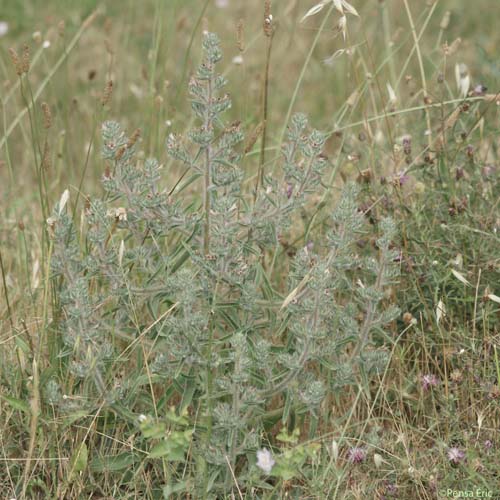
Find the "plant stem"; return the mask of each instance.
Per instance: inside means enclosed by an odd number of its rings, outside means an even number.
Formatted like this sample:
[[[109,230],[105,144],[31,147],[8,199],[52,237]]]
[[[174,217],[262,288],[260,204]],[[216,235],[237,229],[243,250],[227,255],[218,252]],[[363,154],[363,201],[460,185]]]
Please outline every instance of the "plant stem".
[[[269,81],[270,63],[273,39],[274,37],[274,29],[268,38],[266,61],[265,73],[263,91],[262,116],[262,124],[263,122],[260,156],[259,169],[256,181],[256,186],[254,196],[255,201],[259,187],[263,185],[264,177],[265,152],[268,115],[268,101]]]
[[[208,255],[210,250],[210,198],[211,176],[211,146],[209,143],[205,149],[205,163],[204,186],[204,213],[205,217],[204,236],[204,251],[205,255]],[[206,131],[210,130],[212,127],[211,111],[212,97],[212,79],[209,79],[207,85],[207,106],[204,126]]]

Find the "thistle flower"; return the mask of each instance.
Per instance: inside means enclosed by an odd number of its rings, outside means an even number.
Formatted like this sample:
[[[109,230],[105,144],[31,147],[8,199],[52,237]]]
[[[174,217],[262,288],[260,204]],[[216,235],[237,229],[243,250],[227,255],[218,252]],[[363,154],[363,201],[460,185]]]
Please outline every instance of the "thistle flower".
[[[448,449],[447,456],[449,460],[452,464],[457,465],[465,459],[465,454],[463,451],[456,447],[452,447]]]
[[[431,387],[435,387],[439,385],[439,379],[433,374],[427,374],[422,376],[422,380],[421,381],[423,390],[426,391]]]
[[[367,454],[366,450],[364,448],[360,447],[353,447],[349,449],[347,458],[349,462],[353,464],[357,464],[361,463],[366,460]]]
[[[257,454],[257,461],[256,465],[264,472],[269,475],[271,471],[276,462],[273,458],[271,453],[268,449],[264,448],[257,451],[256,456]]]

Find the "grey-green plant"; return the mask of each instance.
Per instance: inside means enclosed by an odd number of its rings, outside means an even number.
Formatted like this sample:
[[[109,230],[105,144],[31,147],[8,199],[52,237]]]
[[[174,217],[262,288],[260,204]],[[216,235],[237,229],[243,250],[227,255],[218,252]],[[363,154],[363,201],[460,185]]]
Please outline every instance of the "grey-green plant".
[[[324,204],[332,212],[313,244],[303,240],[295,256],[290,258],[281,249],[281,237],[287,232],[301,235],[301,221],[318,194],[333,190],[322,181],[330,165],[323,152],[328,135],[310,128],[305,114],[293,116],[282,151],[281,172],[265,175],[255,192],[248,190],[243,165],[245,157],[241,125],[224,121],[232,102],[224,90],[226,80],[216,72],[221,53],[217,36],[209,33],[203,38],[203,60],[189,84],[192,108],[199,124],[185,136],[170,133],[165,145],[173,165],[170,173],[156,160],[140,157],[136,138],[128,137],[117,122],[105,122],[102,128],[102,154],[106,167],[102,180],[104,195],[99,199],[87,199],[81,219],[75,222],[65,206],[56,205],[50,220],[52,285],[58,291],[54,314],[54,328],[58,333],[57,358],[70,377],[50,380],[46,386],[46,401],[64,411],[76,407],[115,413],[150,452],[139,460],[143,467],[147,460],[164,476],[165,496],[186,491],[196,498],[218,498],[234,489],[237,476],[239,487],[266,486],[265,477],[254,462],[257,449],[270,446],[277,461],[275,477],[292,478],[315,452],[301,445],[281,451],[279,445],[268,441],[267,433],[274,425],[294,431],[307,423],[311,439],[332,397],[348,385],[365,384],[388,363],[382,343],[386,327],[399,313],[386,294],[398,274],[395,222],[385,218],[378,223],[373,247],[362,249],[358,241],[374,230],[359,207],[357,186],[348,183],[337,201]],[[288,269],[287,280],[279,279],[272,269],[278,265]],[[117,376],[124,361],[134,365],[126,376]],[[175,171],[183,171],[180,180],[171,180]],[[183,477],[185,469],[193,473],[191,478]]]

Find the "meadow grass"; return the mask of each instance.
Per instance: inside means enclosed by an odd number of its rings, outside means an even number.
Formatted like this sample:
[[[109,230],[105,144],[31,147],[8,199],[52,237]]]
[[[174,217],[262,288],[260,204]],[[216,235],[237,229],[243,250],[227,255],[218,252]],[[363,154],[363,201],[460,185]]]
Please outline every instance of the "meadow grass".
[[[453,497],[500,498],[499,187],[498,139],[500,75],[495,53],[499,40],[494,22],[500,11],[496,1],[392,0],[353,3],[329,2],[304,19],[315,1],[178,0],[133,2],[5,0],[0,15],[9,31],[0,38],[1,111],[0,144],[0,489],[2,498],[241,498],[424,499]],[[205,33],[217,33],[223,57],[219,62],[217,42]],[[216,74],[228,79],[224,89]]]

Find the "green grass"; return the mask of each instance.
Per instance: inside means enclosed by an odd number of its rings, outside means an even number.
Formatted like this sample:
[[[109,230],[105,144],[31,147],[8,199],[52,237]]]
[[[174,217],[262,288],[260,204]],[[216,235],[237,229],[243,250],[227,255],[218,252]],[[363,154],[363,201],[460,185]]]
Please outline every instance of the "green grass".
[[[199,62],[202,30],[207,29],[220,35],[224,56],[222,67],[233,103],[228,121],[240,121],[248,139],[262,120],[267,57],[269,69],[264,172],[279,175],[280,151],[290,117],[297,111],[307,112],[311,124],[330,133],[324,150],[329,162],[323,185],[274,251],[264,255],[260,280],[268,305],[283,299],[291,256],[310,240],[319,246],[330,228],[329,216],[343,185],[352,179],[361,185],[360,207],[372,228],[358,244],[361,255],[377,255],[377,222],[387,214],[397,221],[401,277],[385,291],[384,304],[398,304],[402,316],[374,335],[373,342],[388,353],[389,359],[377,378],[328,393],[316,418],[287,409],[287,399],[276,396],[257,423],[260,446],[306,458],[290,480],[257,474],[254,451],[224,473],[225,498],[390,498],[407,499],[452,497],[454,492],[480,489],[500,499],[499,233],[500,229],[498,140],[500,73],[497,58],[499,4],[491,0],[353,2],[361,17],[347,16],[346,41],[335,27],[340,15],[328,6],[301,24],[300,19],[315,2],[274,0],[271,5],[276,28],[270,53],[262,30],[263,2],[232,0],[226,10],[204,0],[124,2],[5,0],[0,15],[9,25],[9,33],[0,39],[0,490],[5,498],[161,498],[172,489],[171,498],[194,498],[210,481],[204,460],[190,444],[181,465],[148,456],[153,446],[136,420],[141,413],[167,425],[182,442],[181,433],[206,424],[201,415],[207,403],[191,392],[189,376],[166,383],[151,372],[157,325],[176,313],[174,303],[147,306],[130,293],[126,314],[134,318],[134,329],[117,332],[113,342],[118,354],[109,367],[108,382],[126,385],[133,396],[115,406],[99,400],[91,406],[94,390],[71,376],[57,332],[62,283],[51,276],[52,245],[45,222],[66,188],[70,193],[69,209],[79,235],[85,232],[80,220],[86,200],[102,197],[101,179],[108,166],[101,156],[101,123],[116,119],[130,132],[140,128],[139,158],[157,157],[164,166],[159,188],[171,190],[178,182],[193,211],[201,204],[200,185],[166,154],[165,141],[170,132],[182,133],[194,125],[186,85]],[[243,158],[245,188],[251,195],[263,155],[259,137]],[[455,64],[467,63],[472,85],[485,84],[487,96],[461,97],[455,82]],[[30,46],[31,70],[19,80],[9,56],[9,46],[22,53],[25,42]],[[190,260],[188,235],[167,243],[180,270]],[[47,400],[47,388],[54,379],[64,387],[65,412]],[[354,446],[366,447],[368,458],[360,464],[349,463],[348,450]],[[464,451],[467,459],[454,466],[446,455],[453,445]],[[281,430],[301,430],[299,440],[279,441],[276,437]],[[244,26],[244,52],[237,47],[236,26],[240,18]],[[42,101],[51,107],[52,127],[43,127]],[[435,374],[440,384],[425,391],[422,375]],[[442,44],[462,38],[454,53],[446,56]],[[102,106],[101,97],[110,79],[114,88],[109,102]],[[411,135],[411,152],[406,151],[402,137]],[[449,26],[440,25],[447,9],[451,11]],[[388,82],[398,99],[389,103]],[[110,244],[119,247],[119,235],[110,235]],[[342,48],[330,66],[323,61]],[[438,320],[439,301],[445,305],[445,314]],[[266,308],[267,321],[279,322]],[[244,63],[235,65],[233,57],[240,54]],[[186,407],[188,424],[181,420]]]

